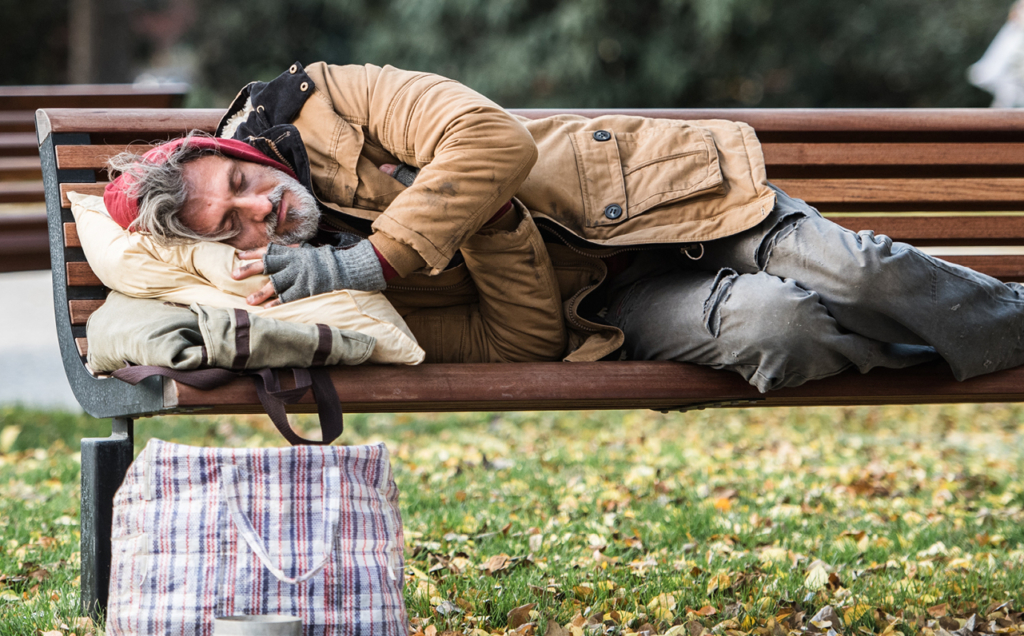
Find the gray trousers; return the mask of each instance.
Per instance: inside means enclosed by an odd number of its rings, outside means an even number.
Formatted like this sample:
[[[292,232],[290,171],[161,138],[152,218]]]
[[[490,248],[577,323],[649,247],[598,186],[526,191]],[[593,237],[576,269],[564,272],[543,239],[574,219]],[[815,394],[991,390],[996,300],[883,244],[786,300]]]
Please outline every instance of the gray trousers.
[[[686,361],[735,371],[762,392],[834,375],[854,366],[863,373],[875,367],[903,368],[940,357],[949,363],[957,380],[1024,364],[1024,288],[928,256],[913,247],[867,231],[855,233],[823,218],[814,208],[779,191],[774,211],[759,225],[736,236],[705,243],[688,250],[646,252],[612,282],[607,319],[625,332],[627,358]]]

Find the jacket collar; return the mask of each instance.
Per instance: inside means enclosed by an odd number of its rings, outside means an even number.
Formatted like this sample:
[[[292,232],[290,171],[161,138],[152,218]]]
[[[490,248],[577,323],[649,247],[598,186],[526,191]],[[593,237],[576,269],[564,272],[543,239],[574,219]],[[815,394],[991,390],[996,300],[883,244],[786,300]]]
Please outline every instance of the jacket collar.
[[[303,185],[313,193],[310,163],[298,129],[290,123],[296,118],[307,100],[316,91],[313,82],[303,69],[302,65],[297,62],[286,71],[270,82],[251,82],[240,91],[222,118],[217,128],[216,136],[223,137],[226,129],[230,134],[225,136],[245,142],[267,156],[289,166]]]

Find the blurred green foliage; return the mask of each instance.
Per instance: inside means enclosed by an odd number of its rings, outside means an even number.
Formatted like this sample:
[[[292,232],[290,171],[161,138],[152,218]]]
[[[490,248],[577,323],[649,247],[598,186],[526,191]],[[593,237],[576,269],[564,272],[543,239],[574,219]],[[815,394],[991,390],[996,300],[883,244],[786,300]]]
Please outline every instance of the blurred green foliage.
[[[193,105],[223,105],[249,80],[274,78],[294,61],[386,64],[438,73],[460,80],[509,107],[871,107],[985,106],[991,97],[966,83],[966,68],[978,59],[1005,20],[1012,0],[630,0],[288,0],[249,0],[196,3],[197,17],[185,40],[199,65]],[[61,82],[66,62],[66,3],[44,0],[28,3],[0,0],[0,12],[9,26],[0,47],[4,62],[0,84]],[[159,10],[181,0],[129,0],[145,11]]]
[[[202,65],[201,82],[225,102],[248,80],[273,78],[295,60],[385,64],[438,73],[460,80],[508,107],[852,107],[985,106],[991,97],[965,82],[965,68],[979,58],[1007,16],[1010,0],[564,0],[556,2],[525,0],[296,0],[286,4],[273,0],[251,0],[245,3],[207,3],[191,37]]]

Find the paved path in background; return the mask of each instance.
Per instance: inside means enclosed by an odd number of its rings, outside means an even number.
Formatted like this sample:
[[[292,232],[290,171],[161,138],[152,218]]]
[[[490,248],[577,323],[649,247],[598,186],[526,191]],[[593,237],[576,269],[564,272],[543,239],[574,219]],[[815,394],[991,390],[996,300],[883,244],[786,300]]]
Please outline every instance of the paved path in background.
[[[0,405],[16,403],[37,407],[45,407],[81,411],[66,380],[56,335],[50,271],[34,271],[0,274],[0,296],[3,300],[0,316]]]

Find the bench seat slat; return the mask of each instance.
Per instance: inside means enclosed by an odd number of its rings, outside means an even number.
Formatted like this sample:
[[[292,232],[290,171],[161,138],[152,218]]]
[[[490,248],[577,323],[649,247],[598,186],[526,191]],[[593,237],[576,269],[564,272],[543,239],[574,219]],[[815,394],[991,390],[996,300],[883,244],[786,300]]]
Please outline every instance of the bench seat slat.
[[[768,168],[768,175],[772,175],[772,167],[830,166],[1024,166],[1024,143],[987,144],[981,143],[763,143],[762,147]]]
[[[764,143],[763,150],[769,173],[773,167],[832,166],[1024,166],[1024,143],[997,144],[994,150],[993,144],[967,143],[956,144],[950,143],[858,143],[850,144],[828,143]],[[139,143],[126,147],[121,145],[61,146],[56,147],[58,169],[102,168],[109,157],[126,150],[142,154],[152,148],[152,144]]]
[[[88,263],[84,261],[79,261],[75,262],[69,262],[66,264],[67,278],[67,285],[70,287],[95,286],[102,286],[102,283],[93,271]]]
[[[128,151],[141,154],[152,148],[152,144],[139,143],[128,146],[112,145],[56,146],[57,165],[58,169],[97,169],[104,168],[109,158],[124,151]]]
[[[1015,245],[1024,242],[1024,216],[979,215],[975,216],[915,216],[898,214],[879,216],[845,216],[840,213],[828,214],[828,219],[854,231],[872,230],[877,234],[883,234],[894,239],[919,245]]]
[[[71,204],[70,200],[67,196],[69,192],[76,192],[80,194],[102,196],[107,182],[99,183],[60,183],[61,201],[62,208],[70,208]]]
[[[766,406],[889,404],[1019,401],[1024,393],[1024,368],[1008,370],[958,383],[943,363],[916,366],[912,371],[879,369],[863,375],[853,371],[798,387],[778,390],[762,395],[738,376],[695,365],[666,362],[550,363],[484,364],[426,364],[415,367],[382,365],[331,368],[329,373],[346,412],[408,412],[638,408],[668,409],[714,401]],[[209,407],[211,413],[260,412],[261,407],[251,380],[242,378],[214,391],[203,391],[171,381],[165,382],[164,405],[169,408]],[[312,396],[308,396],[288,410],[295,412],[315,412]],[[283,386],[287,387],[290,374],[282,373]]]
[[[970,216],[887,215],[873,216],[845,216],[841,214],[829,214],[829,219],[853,231],[872,230],[879,234],[884,234],[896,240],[918,244],[958,245],[962,244],[1015,245],[1024,240],[1024,216],[986,215]],[[65,247],[81,247],[75,222],[64,223]],[[33,226],[45,232],[45,214],[33,218]]]
[[[686,120],[721,119],[745,122],[764,133],[801,132],[829,134],[837,132],[925,133],[1024,133],[1024,120],[1013,110],[987,109],[835,109],[825,110],[803,109],[608,109],[604,110],[590,109],[558,110],[550,109],[513,109],[513,113],[530,119],[556,115],[574,114],[589,117],[611,114],[632,115]],[[178,134],[194,128],[213,132],[223,113],[221,109],[98,109],[91,111],[61,108],[47,108],[44,122],[36,121],[44,136],[50,132],[129,133],[157,133]]]
[[[869,179],[779,179],[773,181],[778,187],[792,196],[825,208],[838,205],[849,207],[864,203],[871,206],[886,205],[902,205],[972,203],[1019,203],[1024,201],[1024,178],[967,178],[933,179],[929,178]]]
[[[74,326],[83,326],[87,324],[88,319],[94,312],[100,308],[105,301],[101,299],[90,299],[86,300],[68,300],[71,323]]]
[[[985,179],[981,178],[947,179],[780,179],[773,182],[789,194],[827,211],[831,208],[856,209],[860,206],[866,209],[874,209],[881,205],[901,206],[906,210],[917,211],[926,206],[944,204],[973,204],[1024,208],[1024,178]],[[71,191],[102,196],[105,182],[91,184],[61,183],[62,207],[71,207],[66,193]]]
[[[1012,109],[797,109],[519,109],[512,109],[512,113],[531,119],[567,114],[591,117],[612,114],[688,120],[722,119],[747,123],[760,133],[799,132],[814,132],[828,134],[839,132],[865,133],[870,132],[897,133],[1024,133],[1024,118]]]
[[[64,247],[74,247],[76,248],[81,247],[81,242],[77,230],[77,225],[72,222],[66,222],[63,224],[64,230]]]

